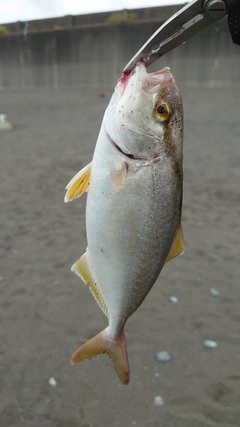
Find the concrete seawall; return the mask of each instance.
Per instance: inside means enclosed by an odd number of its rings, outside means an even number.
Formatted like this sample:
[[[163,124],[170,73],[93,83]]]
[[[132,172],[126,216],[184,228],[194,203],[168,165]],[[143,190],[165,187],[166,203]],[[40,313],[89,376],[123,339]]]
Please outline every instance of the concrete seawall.
[[[88,26],[57,31],[46,31],[35,33],[30,33],[26,42],[21,35],[1,36],[0,41],[0,89],[14,89],[29,90],[35,88],[53,88],[57,90],[63,88],[100,87],[105,88],[114,86],[121,73],[122,69],[131,57],[159,26],[159,22],[139,22],[112,26],[104,25]],[[189,85],[230,86],[240,86],[240,48],[232,43],[225,18],[165,56],[155,64],[152,70],[166,66],[170,66],[177,81]]]

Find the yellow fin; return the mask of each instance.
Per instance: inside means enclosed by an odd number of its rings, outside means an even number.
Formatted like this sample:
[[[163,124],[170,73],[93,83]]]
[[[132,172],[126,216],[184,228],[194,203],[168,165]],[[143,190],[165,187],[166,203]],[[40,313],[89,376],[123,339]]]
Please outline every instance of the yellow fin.
[[[170,251],[166,260],[165,263],[176,257],[181,255],[184,253],[184,249],[183,234],[181,224],[180,224],[176,232]]]
[[[95,278],[94,271],[89,264],[88,254],[86,251],[81,257],[80,259],[76,261],[74,265],[70,269],[81,278],[85,284],[89,284],[89,288],[95,299],[106,316],[108,316],[108,309],[107,305],[104,300],[103,296]]]
[[[123,384],[127,385],[130,379],[129,366],[125,338],[123,330],[117,340],[113,340],[108,337],[108,328],[107,328],[101,332],[97,335],[88,341],[76,351],[73,355],[71,360],[72,364],[74,364],[96,356],[100,354],[108,354],[112,360],[118,376]]]
[[[68,184],[66,188],[67,190],[64,200],[66,202],[68,202],[80,197],[85,191],[87,191],[89,183],[90,183],[91,169],[91,163],[89,163],[89,164],[76,174]]]

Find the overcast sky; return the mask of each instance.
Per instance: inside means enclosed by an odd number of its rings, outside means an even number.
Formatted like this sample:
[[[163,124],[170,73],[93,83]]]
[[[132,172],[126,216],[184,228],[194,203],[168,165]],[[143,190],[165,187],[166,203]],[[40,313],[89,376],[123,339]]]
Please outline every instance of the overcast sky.
[[[128,9],[145,7],[158,6],[169,4],[175,4],[186,3],[186,0],[101,0],[25,0],[0,0],[0,22],[3,23],[19,21],[25,21],[33,19],[37,19],[72,14],[82,14],[95,12],[116,10],[125,8]]]

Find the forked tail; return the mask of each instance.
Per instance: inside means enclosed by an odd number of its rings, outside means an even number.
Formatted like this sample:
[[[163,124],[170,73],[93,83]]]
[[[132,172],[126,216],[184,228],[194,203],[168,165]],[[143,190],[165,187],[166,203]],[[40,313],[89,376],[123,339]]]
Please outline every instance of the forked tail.
[[[123,331],[116,341],[109,339],[108,334],[108,328],[107,328],[101,332],[97,335],[88,341],[76,351],[73,355],[71,360],[72,364],[74,364],[96,356],[100,354],[106,353],[112,360],[117,373],[119,377],[123,384],[127,385],[129,381],[130,377],[129,366],[126,345],[125,337]]]

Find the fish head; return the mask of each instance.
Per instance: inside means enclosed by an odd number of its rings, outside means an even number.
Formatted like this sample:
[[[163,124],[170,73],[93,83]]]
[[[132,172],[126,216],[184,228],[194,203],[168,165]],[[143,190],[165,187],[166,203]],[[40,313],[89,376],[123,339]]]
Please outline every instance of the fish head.
[[[141,159],[148,160],[163,156],[169,152],[173,153],[180,158],[182,154],[183,120],[183,110],[181,97],[169,67],[159,71],[151,73],[147,73],[144,63],[138,63],[131,73],[120,78],[105,114],[103,123],[111,139],[121,152],[135,159]]]

